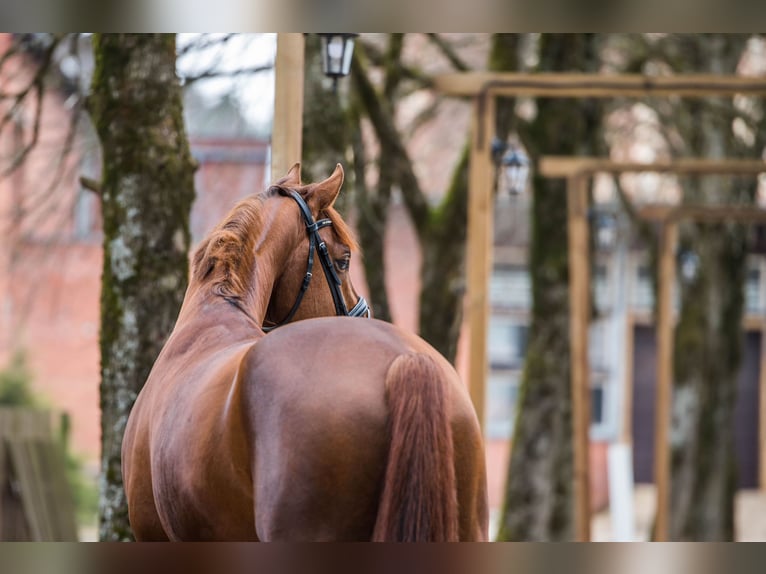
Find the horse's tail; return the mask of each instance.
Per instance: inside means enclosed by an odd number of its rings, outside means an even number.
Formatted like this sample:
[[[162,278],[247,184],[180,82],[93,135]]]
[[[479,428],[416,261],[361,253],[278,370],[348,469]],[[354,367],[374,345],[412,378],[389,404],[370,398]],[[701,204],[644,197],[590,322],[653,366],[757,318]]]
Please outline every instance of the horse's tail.
[[[373,541],[392,541],[407,542],[430,541],[438,542],[458,540],[458,511],[452,433],[448,413],[447,388],[444,374],[431,357],[423,354],[406,354],[396,358],[388,370],[385,383],[389,416],[390,447],[378,513],[373,535]]]

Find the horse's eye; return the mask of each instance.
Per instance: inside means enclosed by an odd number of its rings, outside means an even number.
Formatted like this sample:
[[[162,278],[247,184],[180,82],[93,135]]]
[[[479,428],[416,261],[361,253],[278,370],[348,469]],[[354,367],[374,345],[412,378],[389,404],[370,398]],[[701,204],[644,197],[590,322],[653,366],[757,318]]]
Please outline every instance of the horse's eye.
[[[341,271],[345,271],[349,269],[350,262],[350,258],[343,258],[345,259],[340,259],[336,260],[336,264],[337,268]]]

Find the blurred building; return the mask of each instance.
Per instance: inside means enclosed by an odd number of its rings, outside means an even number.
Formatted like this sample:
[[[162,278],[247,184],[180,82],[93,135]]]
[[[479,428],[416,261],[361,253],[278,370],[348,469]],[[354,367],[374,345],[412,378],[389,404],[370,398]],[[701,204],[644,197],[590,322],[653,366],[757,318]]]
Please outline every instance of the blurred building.
[[[591,220],[595,249],[592,283],[595,317],[590,328],[591,408],[591,484],[594,508],[604,507],[608,500],[607,452],[610,445],[617,443],[632,445],[634,478],[636,483],[653,483],[653,471],[656,346],[652,313],[654,305],[649,255],[630,222],[615,200],[596,204]],[[524,362],[531,303],[530,281],[527,263],[529,196],[501,197],[496,202],[494,266],[490,289],[491,311],[489,342],[490,377],[488,383],[486,432],[492,459],[507,458]],[[739,488],[766,489],[766,469],[761,459],[763,426],[766,414],[761,398],[766,396],[766,338],[766,258],[757,240],[749,257],[745,294],[746,314],[743,325],[744,353],[738,384],[735,437],[738,462]],[[682,261],[679,280],[683,280],[684,266]]]
[[[17,350],[24,353],[34,375],[33,388],[51,407],[68,412],[72,418],[72,443],[75,451],[85,456],[95,470],[100,453],[99,360],[99,304],[102,263],[102,235],[99,197],[81,185],[80,176],[98,179],[101,161],[96,140],[83,112],[81,121],[72,124],[72,89],[66,82],[47,79],[55,87],[46,91],[40,117],[39,140],[22,165],[8,177],[0,178],[0,369]],[[238,199],[265,187],[270,144],[243,118],[236,101],[226,98],[210,101],[190,91],[185,111],[192,153],[200,165],[195,175],[196,199],[190,216],[194,245],[226,214]],[[12,129],[5,129],[0,136],[0,156],[5,167],[30,139],[36,117],[35,101],[29,101],[14,114]],[[33,54],[7,60],[0,71],[0,84],[8,93],[29,81],[35,65]],[[12,39],[9,34],[0,34],[0,54],[5,53]],[[71,130],[75,131],[67,154],[61,157]]]

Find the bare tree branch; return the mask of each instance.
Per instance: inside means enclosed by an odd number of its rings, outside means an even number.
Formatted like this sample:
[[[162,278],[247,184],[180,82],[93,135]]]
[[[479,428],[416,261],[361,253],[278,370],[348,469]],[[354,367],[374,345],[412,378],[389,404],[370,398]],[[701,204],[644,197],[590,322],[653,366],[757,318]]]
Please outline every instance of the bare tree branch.
[[[438,34],[433,33],[426,34],[429,39],[442,53],[449,61],[454,68],[458,71],[470,71],[471,68],[461,59],[451,45]]]
[[[412,119],[407,127],[406,134],[407,138],[411,138],[419,129],[431,121],[435,119],[441,104],[444,100],[444,96],[438,95],[433,102],[422,110]]]
[[[28,197],[26,204],[20,214],[32,228],[45,222],[51,214],[61,211],[59,203],[52,199],[60,197],[55,192],[63,180],[67,182],[75,180],[76,172],[80,170],[79,162],[70,161],[74,150],[77,133],[77,128],[82,110],[82,102],[78,102],[71,112],[69,118],[69,123],[65,137],[60,150],[57,154],[55,168],[51,171],[47,184],[41,187],[37,193]]]
[[[35,100],[35,108],[31,140],[25,144],[14,156],[10,165],[0,173],[0,177],[6,177],[17,169],[24,161],[31,151],[38,144],[44,96],[44,85],[45,77],[50,68],[55,50],[63,38],[55,35],[50,44],[43,53],[41,60],[34,75],[25,87],[14,94],[0,93],[0,99],[5,98],[12,99],[13,102],[0,121],[0,133],[16,117],[30,94],[34,90]]]
[[[224,46],[237,35],[234,33],[230,33],[222,36],[213,36],[206,34],[200,36],[196,39],[189,42],[177,49],[177,58],[179,59],[189,54],[190,53],[202,51],[214,47],[220,47]]]
[[[381,104],[381,99],[374,87],[370,82],[363,62],[364,50],[360,45],[352,58],[352,79],[359,95],[361,103],[375,130],[382,147],[386,147],[390,153],[392,174],[393,180],[399,183],[405,203],[409,211],[415,227],[419,235],[426,233],[429,220],[429,207],[426,199],[421,189],[406,148],[396,128],[393,116],[387,106]]]
[[[0,56],[0,71],[5,64],[10,58],[19,53],[19,49],[18,44],[13,42],[7,51]]]
[[[201,80],[224,77],[230,78],[247,75],[252,75],[268,71],[273,69],[273,64],[266,64],[268,65],[257,66],[246,68],[242,68],[234,70],[217,70],[212,68],[198,74],[179,76],[184,86],[188,86]]]
[[[89,177],[85,176],[80,176],[80,183],[83,188],[93,192],[100,196],[102,191],[102,186],[101,182]]]
[[[32,132],[32,136],[29,142],[25,143],[21,149],[14,156],[9,166],[0,173],[0,177],[6,177],[16,170],[25,160],[37,144],[39,137],[42,112],[43,103],[44,89],[42,78],[35,82],[35,111]],[[4,121],[0,128],[1,132],[6,122]],[[9,114],[8,121],[13,116]],[[15,104],[12,109],[16,109]]]
[[[433,86],[433,78],[414,67],[405,65],[400,62],[399,66],[401,70],[401,75],[405,78],[413,81],[421,88],[429,88]],[[378,47],[368,42],[361,41],[357,44],[362,47],[369,62],[376,66],[381,67],[385,66],[385,55]]]

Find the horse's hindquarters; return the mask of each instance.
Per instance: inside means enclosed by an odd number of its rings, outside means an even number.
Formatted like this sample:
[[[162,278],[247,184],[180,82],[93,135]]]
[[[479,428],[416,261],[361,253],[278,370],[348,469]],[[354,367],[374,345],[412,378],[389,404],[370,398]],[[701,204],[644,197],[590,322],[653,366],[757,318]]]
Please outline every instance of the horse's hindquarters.
[[[364,377],[329,378],[319,374],[307,377],[298,369],[287,368],[275,379],[259,371],[251,401],[252,419],[255,423],[255,473],[256,528],[259,538],[266,540],[343,540],[354,541],[371,539],[387,450],[386,411],[382,388]]]
[[[376,321],[322,320],[301,322],[269,335],[252,350],[247,359],[246,418],[253,426],[249,432],[255,436],[254,451],[255,514],[258,537],[267,540],[371,540],[379,510],[390,446],[391,405],[386,382],[387,373],[397,357],[423,352],[434,360],[433,365],[443,391],[443,406],[455,443],[446,459],[454,468],[453,491],[457,485],[459,537],[465,540],[486,540],[487,512],[483,443],[469,397],[451,366],[423,341],[413,336],[404,337],[390,325]],[[416,396],[426,392],[422,382],[415,377],[405,382]],[[413,449],[430,449],[435,445],[417,443]],[[429,403],[421,410],[421,416],[436,406]]]

